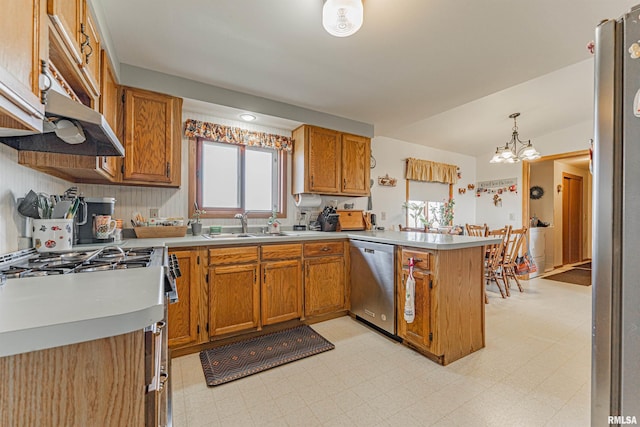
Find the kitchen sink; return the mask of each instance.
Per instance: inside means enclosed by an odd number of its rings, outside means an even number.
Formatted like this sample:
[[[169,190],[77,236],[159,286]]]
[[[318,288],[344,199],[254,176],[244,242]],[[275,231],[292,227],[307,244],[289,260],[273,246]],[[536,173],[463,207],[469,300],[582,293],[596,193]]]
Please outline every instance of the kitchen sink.
[[[207,234],[203,234],[202,237],[208,239],[214,240],[221,239],[226,239],[245,238],[252,237],[259,238],[274,237],[278,237],[297,236],[300,234],[294,233],[282,232],[284,233],[277,233],[273,234],[267,233],[227,233]]]

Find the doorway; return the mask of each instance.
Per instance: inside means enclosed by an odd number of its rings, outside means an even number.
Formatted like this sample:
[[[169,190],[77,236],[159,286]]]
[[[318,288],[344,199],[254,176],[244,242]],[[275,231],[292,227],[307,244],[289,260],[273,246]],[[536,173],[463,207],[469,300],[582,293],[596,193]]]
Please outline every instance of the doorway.
[[[572,152],[546,156],[534,161],[524,161],[522,172],[523,193],[522,202],[522,224],[530,227],[532,218],[536,217],[542,222],[550,224],[542,231],[539,227],[536,235],[528,231],[530,239],[544,234],[544,239],[540,238],[540,243],[544,245],[544,253],[538,253],[539,258],[544,256],[544,273],[568,264],[568,259],[577,259],[572,262],[579,262],[591,258],[592,243],[591,238],[591,175],[589,171],[589,150]],[[565,216],[571,217],[568,234],[572,243],[565,247]],[[573,198],[578,207],[569,208],[569,214],[565,215],[565,196],[570,200]],[[580,192],[578,182],[564,182],[564,173],[568,174],[569,180],[573,176],[582,178],[582,186]],[[531,188],[536,188],[535,197],[531,197]],[[565,259],[565,251],[572,255]]]
[[[574,175],[563,171],[561,192],[562,190],[562,241],[563,255],[562,260],[563,265],[579,262],[583,260],[582,251],[582,244],[583,240],[582,231],[583,207],[583,180],[582,176]]]

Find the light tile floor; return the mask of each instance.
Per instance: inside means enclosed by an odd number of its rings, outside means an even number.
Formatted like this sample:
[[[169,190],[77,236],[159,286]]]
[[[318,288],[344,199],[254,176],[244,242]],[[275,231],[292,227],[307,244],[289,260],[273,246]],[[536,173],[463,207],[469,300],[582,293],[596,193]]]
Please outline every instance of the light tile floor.
[[[591,288],[541,279],[523,281],[524,294],[513,287],[511,298],[501,299],[495,287],[489,289],[489,303],[486,307],[486,348],[444,367],[440,366],[411,350],[382,336],[347,316],[311,326],[337,346],[333,350],[221,386],[210,388],[206,386],[198,354],[173,359],[174,426],[403,426],[588,426],[590,406],[590,368]]]

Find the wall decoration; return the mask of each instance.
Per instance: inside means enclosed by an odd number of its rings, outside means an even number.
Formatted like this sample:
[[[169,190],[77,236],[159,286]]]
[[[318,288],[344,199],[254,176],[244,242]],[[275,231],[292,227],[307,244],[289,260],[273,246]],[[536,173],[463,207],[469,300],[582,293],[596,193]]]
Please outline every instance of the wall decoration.
[[[395,187],[397,182],[397,178],[388,177],[390,176],[386,173],[384,177],[378,177],[378,185],[385,186]]]
[[[485,193],[492,194],[496,193],[501,194],[509,192],[513,193],[517,193],[517,178],[511,178],[507,179],[504,179],[478,182],[476,186],[476,196],[479,197]]]
[[[532,200],[536,200],[540,199],[544,195],[544,191],[542,187],[538,186],[532,186],[530,189],[530,197]]]
[[[475,185],[472,183],[471,183],[467,185],[467,187],[470,191],[471,190],[475,189]]]
[[[493,202],[496,207],[502,207],[502,199],[498,194],[494,194],[493,198]]]
[[[465,194],[466,192],[466,188],[458,188],[458,193],[461,194]]]

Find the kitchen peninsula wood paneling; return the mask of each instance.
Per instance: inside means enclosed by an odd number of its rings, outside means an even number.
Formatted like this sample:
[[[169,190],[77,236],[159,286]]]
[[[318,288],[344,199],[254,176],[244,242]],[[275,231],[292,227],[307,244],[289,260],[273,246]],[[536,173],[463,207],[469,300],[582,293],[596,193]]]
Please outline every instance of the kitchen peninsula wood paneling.
[[[102,425],[125,426],[143,426],[145,418],[145,354],[143,330],[107,338],[0,358],[0,374],[3,379],[0,384],[0,426],[53,426],[72,425],[93,426]]]
[[[41,102],[40,96],[39,79],[41,66],[40,61],[48,59],[47,30],[43,23],[46,19],[46,4],[44,0],[27,0],[23,1],[7,0],[0,0],[0,27],[2,31],[2,43],[0,43],[0,127],[34,131],[42,131],[42,120],[44,116],[44,106]]]
[[[341,133],[336,131],[307,125],[303,125],[292,132],[292,136],[294,140],[292,190],[292,194],[309,193],[360,196],[369,195],[370,165],[370,138]]]

